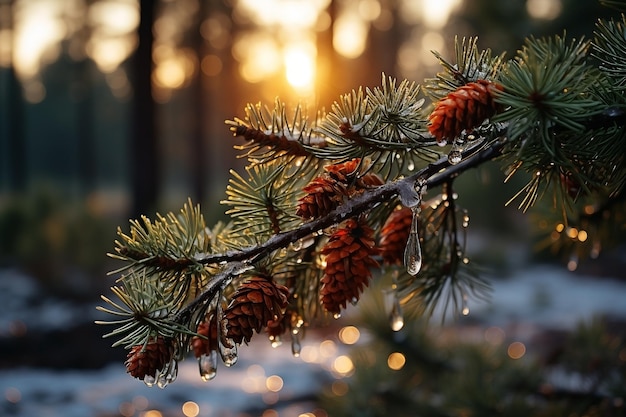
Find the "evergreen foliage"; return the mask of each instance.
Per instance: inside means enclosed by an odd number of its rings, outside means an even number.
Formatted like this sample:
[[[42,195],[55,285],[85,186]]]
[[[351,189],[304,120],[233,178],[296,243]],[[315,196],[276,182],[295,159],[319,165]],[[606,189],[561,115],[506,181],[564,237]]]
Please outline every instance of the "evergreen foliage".
[[[321,283],[330,273],[333,282],[348,286],[346,291],[325,290],[325,305],[340,306],[359,301],[357,296],[369,277],[392,276],[398,307],[408,315],[431,314],[436,309],[462,313],[467,297],[488,295],[489,285],[472,266],[466,250],[469,215],[456,202],[455,178],[484,163],[499,163],[509,176],[524,171],[531,179],[516,195],[524,212],[541,200],[549,202],[554,210],[543,224],[551,245],[569,246],[568,251],[582,257],[593,256],[623,228],[624,197],[626,131],[623,59],[619,58],[626,47],[623,18],[613,21],[600,21],[594,41],[568,39],[566,34],[543,39],[530,38],[511,60],[479,49],[476,38],[456,40],[454,61],[448,61],[436,53],[443,71],[421,85],[383,75],[381,86],[355,90],[339,97],[328,113],[319,112],[311,120],[302,104],[291,111],[278,99],[272,108],[261,105],[247,105],[244,118],[226,121],[234,135],[245,140],[234,146],[248,162],[245,175],[232,171],[224,202],[231,221],[207,228],[199,207],[189,201],[179,213],[131,221],[129,234],[120,230],[113,257],[125,263],[117,272],[119,285],[112,288],[120,303],[103,296],[109,306],[100,309],[120,317],[110,335],[127,348],[163,343],[169,346],[158,351],[172,352],[172,361],[147,379],[164,386],[175,378],[175,363],[192,350],[192,337],[207,338],[197,330],[207,321],[217,320],[217,348],[226,366],[236,363],[238,341],[228,336],[234,325],[224,313],[241,287],[262,277],[272,283],[249,289],[250,298],[232,320],[253,323],[255,330],[266,327],[273,342],[288,334],[297,354],[304,329],[329,315],[320,305]],[[369,241],[379,242],[382,226],[399,205],[411,208],[411,225],[402,265],[378,266],[379,249]],[[275,312],[276,302],[255,300],[262,294],[275,297],[274,284],[286,287],[290,293],[282,315]],[[215,376],[213,361],[207,365],[205,356],[215,358],[215,351],[199,356],[202,375]],[[433,134],[435,124],[441,122],[442,132],[455,137],[439,137]],[[444,118],[431,118],[435,108]],[[360,227],[345,228],[358,220]]]

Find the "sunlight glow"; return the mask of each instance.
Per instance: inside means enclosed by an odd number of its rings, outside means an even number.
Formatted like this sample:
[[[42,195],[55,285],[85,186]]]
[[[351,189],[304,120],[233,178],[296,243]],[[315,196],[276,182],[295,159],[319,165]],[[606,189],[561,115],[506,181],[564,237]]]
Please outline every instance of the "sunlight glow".
[[[292,0],[239,0],[235,2],[234,20],[239,23],[252,23],[257,27],[238,36],[233,45],[233,55],[240,64],[239,72],[247,82],[258,83],[279,75],[299,95],[313,95],[315,85],[317,48],[315,38],[317,29],[328,24],[328,15],[324,13],[331,0],[312,0],[308,1]]]
[[[66,28],[60,17],[62,10],[63,3],[53,3],[45,1],[37,1],[27,2],[23,0],[17,3],[15,34],[14,65],[19,75],[23,78],[31,78],[37,75],[41,65],[56,60],[60,52],[60,42],[66,35]]]
[[[307,89],[313,86],[315,74],[315,67],[314,56],[299,45],[294,45],[285,50],[284,55],[284,61],[287,81],[294,87],[298,89]]]
[[[100,1],[93,4],[89,7],[88,18],[89,22],[100,31],[109,35],[122,35],[134,31],[139,23],[139,11],[135,2],[129,1],[114,1],[104,2]]]
[[[280,69],[281,60],[279,48],[272,37],[254,32],[243,35],[236,39],[233,49],[233,54],[237,60],[241,62],[240,71],[243,78],[247,81],[253,83],[259,82],[277,73]]]
[[[556,18],[561,14],[563,5],[561,0],[528,0],[526,3],[526,9],[530,17],[536,19],[548,20],[552,20]]]
[[[359,57],[365,50],[368,31],[368,24],[352,13],[347,12],[341,14],[334,23],[333,42],[333,46],[335,50],[344,57],[353,59]]]
[[[462,0],[401,0],[399,5],[401,18],[406,22],[413,25],[418,24],[422,24],[429,28],[438,30],[444,27],[448,21],[451,14],[462,4]]]
[[[134,2],[125,0],[113,2],[97,2],[91,5],[88,12],[88,20],[92,26],[92,34],[87,44],[87,53],[96,63],[101,71],[108,73],[116,70],[122,62],[130,56],[136,47],[136,40],[134,36],[134,31],[139,23],[139,14],[138,5]]]

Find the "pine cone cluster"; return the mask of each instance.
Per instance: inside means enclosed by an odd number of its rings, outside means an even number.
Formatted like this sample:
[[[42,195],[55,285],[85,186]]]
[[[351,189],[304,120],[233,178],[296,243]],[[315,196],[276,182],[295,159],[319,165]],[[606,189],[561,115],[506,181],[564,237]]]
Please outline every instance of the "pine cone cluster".
[[[261,276],[253,276],[238,288],[223,315],[226,322],[226,337],[231,339],[236,343],[241,344],[243,340],[247,343],[251,340],[254,330],[258,333],[271,322],[282,319],[284,310],[288,303],[289,290],[284,286],[275,283],[269,278]]]
[[[126,368],[128,373],[135,378],[142,379],[147,376],[156,376],[157,372],[162,371],[166,364],[170,362],[173,353],[172,344],[160,335],[157,339],[150,342],[145,345],[139,345],[133,346],[128,354],[125,363]]]
[[[195,357],[198,358],[203,355],[207,355],[212,351],[218,351],[218,332],[217,319],[215,315],[211,315],[208,319],[202,322],[198,327],[196,332],[203,337],[195,336],[192,338],[191,345]]]
[[[359,157],[346,162],[325,166],[325,173],[315,178],[302,189],[307,194],[298,201],[296,214],[304,219],[308,219],[320,217],[329,213],[340,205],[343,201],[345,197],[349,197],[368,188],[379,186],[383,184],[382,178],[375,174],[366,174],[359,177],[357,169],[360,162]]]
[[[373,239],[374,231],[364,223],[353,219],[348,219],[343,227],[332,234],[320,252],[325,258],[326,264],[321,282],[322,286],[320,290],[321,302],[327,311],[334,314],[339,314],[342,308],[346,308],[347,302],[357,302],[364,287],[368,286],[371,275],[370,267],[378,267],[378,262],[372,257],[378,253]]]
[[[392,212],[385,222],[380,233],[380,237],[379,246],[383,262],[388,265],[399,265],[403,264],[404,252],[409,235],[412,221],[412,212],[410,208],[403,207]]]
[[[440,142],[455,139],[464,129],[471,129],[478,126],[486,119],[494,115],[499,108],[493,97],[493,89],[502,90],[502,85],[485,80],[478,80],[475,82],[471,82],[450,93],[438,102],[429,117],[429,132]]]

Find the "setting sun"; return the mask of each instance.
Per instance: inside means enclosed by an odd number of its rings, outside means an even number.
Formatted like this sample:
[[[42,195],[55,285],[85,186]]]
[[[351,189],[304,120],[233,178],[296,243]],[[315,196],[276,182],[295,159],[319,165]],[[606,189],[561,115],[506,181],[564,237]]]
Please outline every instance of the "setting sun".
[[[315,70],[315,61],[311,54],[297,47],[293,47],[286,50],[284,54],[284,58],[286,77],[290,85],[297,89],[310,89],[313,85]]]

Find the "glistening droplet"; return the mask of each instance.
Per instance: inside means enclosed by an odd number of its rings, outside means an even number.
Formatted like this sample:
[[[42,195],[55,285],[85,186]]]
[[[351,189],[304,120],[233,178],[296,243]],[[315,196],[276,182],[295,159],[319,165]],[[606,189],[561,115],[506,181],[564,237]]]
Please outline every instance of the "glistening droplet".
[[[422,263],[421,245],[419,241],[418,228],[418,221],[420,210],[419,206],[411,207],[412,213],[412,220],[411,227],[404,255],[404,262],[408,273],[413,276],[417,275],[421,269]]]
[[[220,355],[224,364],[228,367],[235,365],[238,359],[237,347],[234,341],[229,339],[226,343],[219,343],[219,347]]]
[[[211,380],[216,377],[217,369],[217,351],[212,351],[207,355],[201,355],[198,359],[198,364],[200,376],[203,381],[207,381]]]
[[[294,357],[299,357],[301,352],[301,344],[299,335],[293,335],[291,341],[291,347],[292,353]]]
[[[402,308],[399,301],[398,297],[394,294],[394,301],[390,315],[390,321],[391,329],[396,332],[402,329],[404,325],[404,321]]]
[[[143,381],[144,382],[146,386],[151,387],[155,385],[156,380],[155,376],[151,375],[145,375]]]
[[[163,389],[168,385],[176,380],[178,372],[178,362],[174,357],[170,362],[159,374],[157,378],[157,382],[156,383],[158,387]]]
[[[462,155],[461,151],[457,150],[452,150],[448,155],[448,162],[453,165],[460,163],[462,159]]]

